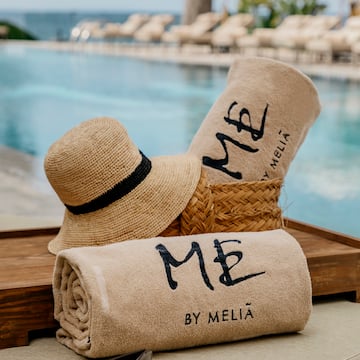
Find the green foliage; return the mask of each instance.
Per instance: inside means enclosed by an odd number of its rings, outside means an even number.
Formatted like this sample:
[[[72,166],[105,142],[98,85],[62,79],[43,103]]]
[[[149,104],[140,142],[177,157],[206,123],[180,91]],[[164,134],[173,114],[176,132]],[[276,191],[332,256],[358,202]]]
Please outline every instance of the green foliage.
[[[36,40],[36,38],[32,35],[26,31],[6,21],[0,21],[0,25],[3,26],[1,25],[7,26],[9,30],[7,38],[9,39],[24,40]]]
[[[317,0],[279,0],[279,7],[283,12],[283,13],[287,15],[298,14],[306,15],[308,14],[315,15],[320,12],[324,10],[326,7],[326,5],[318,2]]]
[[[253,13],[257,19],[257,26],[266,27],[276,27],[283,18],[288,15],[299,14],[305,15],[309,14],[316,15],[325,9],[326,5],[317,0],[239,0],[238,11],[241,12]]]

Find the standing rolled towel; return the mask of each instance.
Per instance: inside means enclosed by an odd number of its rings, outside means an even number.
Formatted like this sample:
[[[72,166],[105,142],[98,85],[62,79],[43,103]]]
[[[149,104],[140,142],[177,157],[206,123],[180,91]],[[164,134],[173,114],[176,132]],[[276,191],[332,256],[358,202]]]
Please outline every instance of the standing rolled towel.
[[[299,331],[304,328],[311,312],[311,284],[305,256],[296,240],[284,230],[272,230],[263,232],[243,233],[220,233],[126,241],[98,247],[81,247],[61,251],[57,256],[53,283],[55,315],[61,326],[57,333],[58,341],[86,357],[103,357],[145,349],[157,351],[234,341],[264,335]]]
[[[238,58],[229,69],[227,86],[212,107],[195,135],[189,148],[190,153],[197,156],[202,162],[208,173],[208,181],[213,184],[240,181],[255,181],[279,178],[284,179],[290,164],[303,141],[310,127],[319,115],[320,105],[317,91],[311,79],[293,67],[282,62],[260,57]]]

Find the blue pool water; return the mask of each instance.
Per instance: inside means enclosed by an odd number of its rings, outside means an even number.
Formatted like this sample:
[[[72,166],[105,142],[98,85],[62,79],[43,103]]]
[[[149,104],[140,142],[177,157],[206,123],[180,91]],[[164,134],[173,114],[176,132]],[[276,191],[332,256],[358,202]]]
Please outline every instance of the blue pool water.
[[[117,57],[25,49],[20,47],[2,46],[0,50],[0,143],[41,158],[45,155],[49,146],[65,132],[81,121],[99,116],[112,116],[124,124],[134,142],[149,156],[180,153],[185,151],[204,117],[225,86],[227,70],[221,68],[160,63]],[[315,78],[314,82],[320,94],[322,111],[293,162],[286,178],[281,198],[281,205],[286,216],[360,237],[360,102],[360,84],[344,81]]]

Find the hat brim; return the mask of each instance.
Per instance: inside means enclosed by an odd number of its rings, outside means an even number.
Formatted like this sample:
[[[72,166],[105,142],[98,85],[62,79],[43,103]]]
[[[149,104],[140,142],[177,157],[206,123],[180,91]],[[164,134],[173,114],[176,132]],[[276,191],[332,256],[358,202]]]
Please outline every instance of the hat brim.
[[[61,250],[74,247],[103,245],[126,240],[146,238],[157,236],[168,227],[185,208],[195,190],[199,180],[201,171],[201,162],[195,157],[187,155],[178,155],[174,156],[162,156],[151,158],[152,168],[145,180],[129,193],[120,199],[99,210],[85,214],[75,215],[65,209],[63,223],[57,236],[48,243],[48,250],[55,255]]]

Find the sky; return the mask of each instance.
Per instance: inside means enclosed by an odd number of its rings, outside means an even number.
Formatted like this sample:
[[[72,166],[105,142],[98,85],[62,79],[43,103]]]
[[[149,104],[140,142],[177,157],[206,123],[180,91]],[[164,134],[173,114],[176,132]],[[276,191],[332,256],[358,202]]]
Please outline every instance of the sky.
[[[139,0],[135,1],[123,0],[51,0],[0,0],[0,11],[55,11],[59,10],[66,11],[94,11],[98,10],[105,11],[141,11],[181,13],[183,11],[185,0]],[[235,12],[238,4],[238,0],[213,0],[213,10],[217,11],[221,11],[224,3],[230,12]],[[323,0],[328,6],[328,10],[333,13],[341,13],[348,4],[348,0]]]

